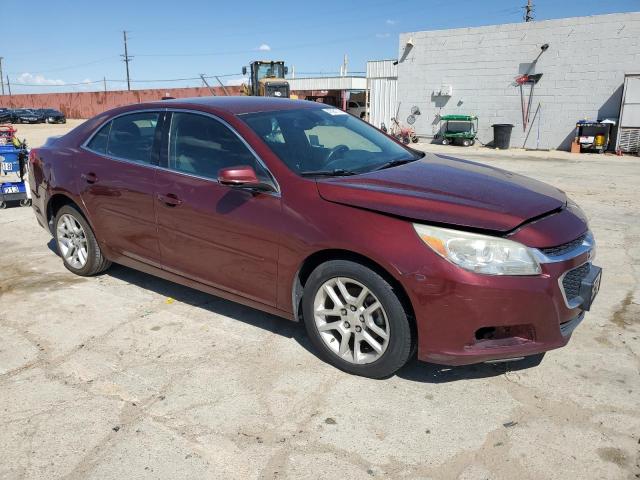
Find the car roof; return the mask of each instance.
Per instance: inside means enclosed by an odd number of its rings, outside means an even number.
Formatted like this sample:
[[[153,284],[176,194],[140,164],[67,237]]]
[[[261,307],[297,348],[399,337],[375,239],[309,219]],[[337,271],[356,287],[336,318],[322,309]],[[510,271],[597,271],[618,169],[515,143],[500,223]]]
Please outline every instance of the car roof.
[[[152,107],[156,108],[159,106],[178,108],[180,107],[193,108],[216,111],[224,111],[236,115],[268,111],[300,109],[301,108],[325,108],[330,107],[329,105],[308,101],[269,97],[235,96],[226,96],[224,97],[201,97],[185,98],[166,100],[139,105],[138,108],[143,107]]]

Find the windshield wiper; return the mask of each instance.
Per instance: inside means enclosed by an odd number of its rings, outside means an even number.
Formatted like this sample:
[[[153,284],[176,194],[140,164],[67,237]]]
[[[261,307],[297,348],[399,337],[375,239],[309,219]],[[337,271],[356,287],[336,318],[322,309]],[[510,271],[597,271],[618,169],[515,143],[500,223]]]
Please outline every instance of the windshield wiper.
[[[305,177],[310,176],[308,177],[317,176],[346,176],[355,175],[358,173],[352,171],[341,169],[336,169],[332,170],[327,170],[307,171],[301,172],[300,175]]]
[[[420,158],[413,158],[409,159],[398,159],[387,162],[379,166],[372,170],[373,171],[383,170],[384,169],[401,165],[415,161],[416,161]]]

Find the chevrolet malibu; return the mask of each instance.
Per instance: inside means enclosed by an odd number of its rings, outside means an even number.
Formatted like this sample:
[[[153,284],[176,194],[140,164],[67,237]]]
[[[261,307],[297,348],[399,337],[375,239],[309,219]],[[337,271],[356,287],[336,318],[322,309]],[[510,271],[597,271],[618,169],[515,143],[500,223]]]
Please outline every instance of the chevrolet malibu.
[[[296,321],[302,321],[319,356],[346,372],[378,379],[392,375],[415,353],[420,360],[449,365],[519,359],[564,346],[589,309],[600,285],[601,268],[593,265],[594,239],[582,210],[557,188],[510,172],[469,161],[423,153],[405,147],[368,124],[340,110],[313,102],[249,97],[175,99],[123,107],[96,116],[65,135],[31,151],[28,170],[36,219],[53,234],[65,267],[77,275],[90,276],[104,272],[114,262]]]

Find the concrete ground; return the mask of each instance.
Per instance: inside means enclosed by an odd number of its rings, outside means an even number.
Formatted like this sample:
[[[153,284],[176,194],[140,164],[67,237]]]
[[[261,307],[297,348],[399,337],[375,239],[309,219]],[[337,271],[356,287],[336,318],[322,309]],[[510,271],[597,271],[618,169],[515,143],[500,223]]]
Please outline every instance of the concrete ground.
[[[546,181],[565,189],[586,211],[598,241],[597,263],[605,269],[599,299],[566,348],[548,353],[539,366],[522,370],[517,363],[449,369],[414,361],[389,380],[377,381],[349,376],[316,359],[300,325],[122,267],[95,278],[79,278],[65,270],[47,233],[37,225],[30,208],[11,208],[0,212],[0,479],[273,479],[382,478],[405,479],[640,479],[640,214],[638,188],[639,158],[497,151],[420,146],[486,162]],[[34,147],[60,126],[19,127]]]

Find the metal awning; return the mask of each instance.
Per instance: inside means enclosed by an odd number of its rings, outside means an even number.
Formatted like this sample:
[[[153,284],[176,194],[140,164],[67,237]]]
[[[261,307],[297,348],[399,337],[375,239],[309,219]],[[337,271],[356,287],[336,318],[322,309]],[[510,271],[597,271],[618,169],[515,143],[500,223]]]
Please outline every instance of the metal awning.
[[[344,76],[340,77],[327,77],[305,78],[288,78],[287,81],[289,82],[291,91],[330,90],[366,90],[367,86],[367,81],[365,77]]]

